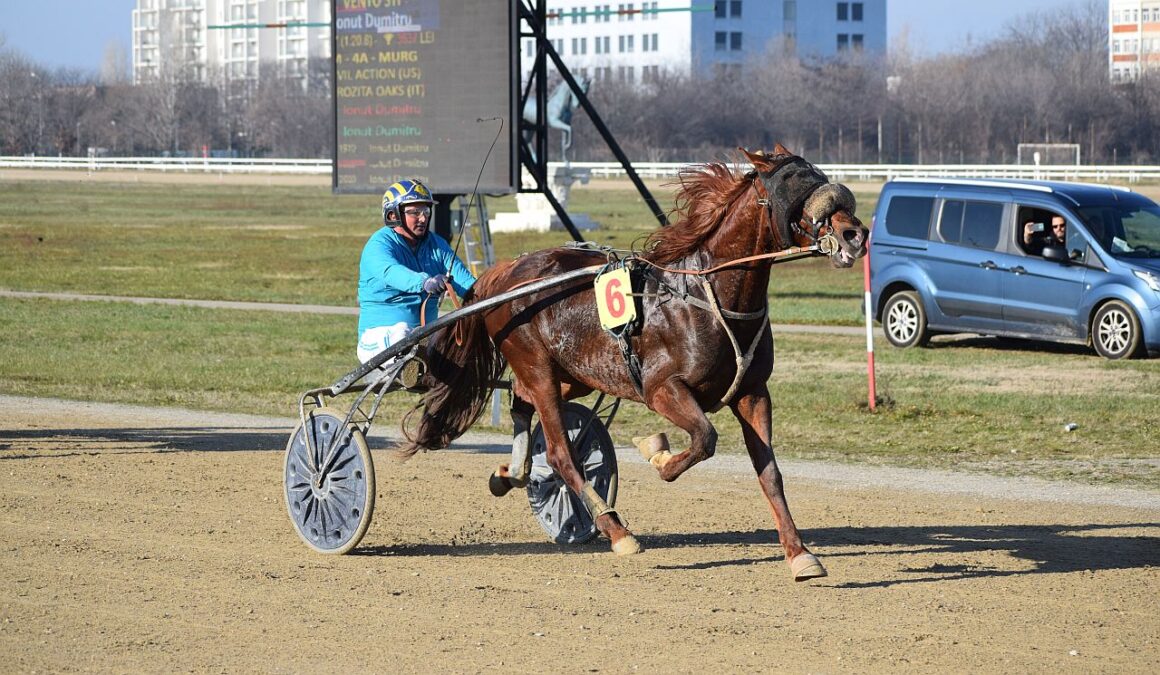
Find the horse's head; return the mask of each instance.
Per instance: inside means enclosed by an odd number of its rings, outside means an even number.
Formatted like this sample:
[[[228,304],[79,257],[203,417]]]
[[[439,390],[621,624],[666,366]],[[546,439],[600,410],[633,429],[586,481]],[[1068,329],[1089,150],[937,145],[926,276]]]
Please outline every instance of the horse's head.
[[[775,234],[775,243],[779,240],[782,247],[794,245],[806,247],[817,245],[820,251],[828,255],[835,267],[850,267],[856,259],[866,254],[868,231],[856,216],[856,201],[851,191],[842,184],[830,182],[822,171],[777,143],[773,153],[742,151],[753,165],[757,177],[764,187],[772,221],[778,230]]]

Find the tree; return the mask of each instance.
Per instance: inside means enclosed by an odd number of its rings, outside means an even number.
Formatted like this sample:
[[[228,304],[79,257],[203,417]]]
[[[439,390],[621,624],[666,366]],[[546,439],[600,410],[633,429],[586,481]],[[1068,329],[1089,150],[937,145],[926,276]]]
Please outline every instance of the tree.
[[[40,68],[15,51],[0,50],[0,151],[6,154],[19,154],[38,153],[44,136],[45,106],[44,94],[49,85],[47,71]]]
[[[256,92],[245,107],[243,119],[250,143],[257,149],[281,157],[324,157],[332,155],[333,125],[327,81],[323,69],[329,65],[324,61],[314,59],[308,66],[307,78],[303,78],[283,72],[281,68],[272,64],[264,66]]]

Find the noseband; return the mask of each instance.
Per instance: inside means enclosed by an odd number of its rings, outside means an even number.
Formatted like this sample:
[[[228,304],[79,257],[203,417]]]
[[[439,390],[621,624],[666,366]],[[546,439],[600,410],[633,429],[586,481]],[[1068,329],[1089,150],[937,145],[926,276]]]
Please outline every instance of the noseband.
[[[774,243],[782,249],[786,248],[794,244],[793,235],[798,235],[808,240],[813,245],[818,245],[821,253],[830,254],[836,249],[837,242],[833,239],[829,215],[820,220],[813,221],[809,229],[802,228],[798,220],[791,220],[788,215],[794,211],[800,209],[815,191],[829,182],[825,174],[800,156],[788,155],[777,161],[771,170],[766,172],[754,171],[752,177],[755,188],[767,196],[757,198],[757,204],[765,209]],[[774,185],[774,178],[778,172],[791,165],[807,168],[818,180],[806,189],[803,194],[791,203],[784,194],[784,186],[788,180]],[[775,204],[770,195],[777,195],[785,204],[786,222],[781,223],[781,233],[777,228],[774,208]]]

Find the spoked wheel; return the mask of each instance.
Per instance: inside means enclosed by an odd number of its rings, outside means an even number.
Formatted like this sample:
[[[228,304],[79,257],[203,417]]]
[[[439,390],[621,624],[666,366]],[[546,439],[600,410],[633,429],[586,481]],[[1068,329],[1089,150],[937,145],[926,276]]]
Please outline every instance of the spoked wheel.
[[[315,551],[331,554],[345,554],[357,545],[369,527],[375,502],[375,482],[373,461],[363,434],[358,428],[351,426],[343,430],[344,415],[328,408],[318,408],[307,414],[305,426],[300,424],[293,432],[287,446],[284,465],[284,492],[290,519],[301,539]]]
[[[560,544],[579,544],[591,540],[598,532],[590,513],[579,497],[571,493],[562,479],[548,463],[542,424],[537,424],[531,438],[532,463],[527,490],[530,505],[541,526],[551,539]],[[596,491],[612,507],[615,503],[618,479],[616,458],[612,440],[604,424],[589,408],[577,403],[567,402],[562,407],[562,418],[569,442],[579,460],[586,480],[592,483]]]

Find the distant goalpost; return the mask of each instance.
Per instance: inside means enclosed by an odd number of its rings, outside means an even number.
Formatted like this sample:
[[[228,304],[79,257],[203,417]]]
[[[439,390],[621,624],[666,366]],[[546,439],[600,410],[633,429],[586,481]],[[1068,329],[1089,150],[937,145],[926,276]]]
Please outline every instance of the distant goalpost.
[[[1019,143],[1017,147],[1017,165],[1080,165],[1081,156],[1079,144],[1069,143]]]

